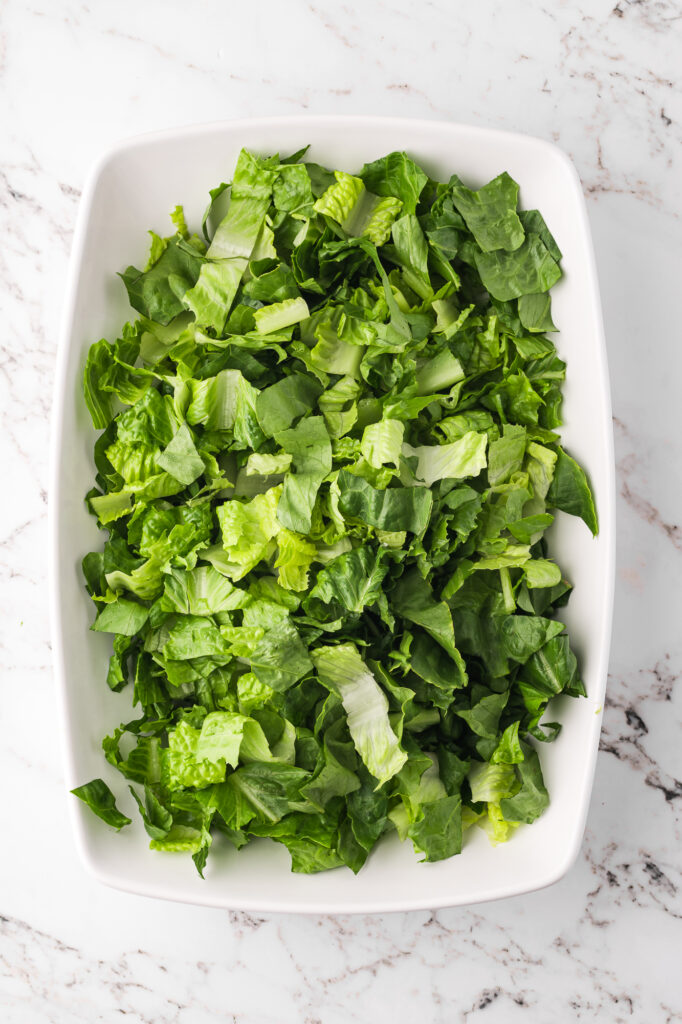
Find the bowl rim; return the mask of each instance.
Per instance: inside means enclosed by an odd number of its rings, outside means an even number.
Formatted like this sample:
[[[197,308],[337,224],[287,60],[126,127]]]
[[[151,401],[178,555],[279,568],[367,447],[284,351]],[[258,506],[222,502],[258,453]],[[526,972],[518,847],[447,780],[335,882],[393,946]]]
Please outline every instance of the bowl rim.
[[[600,730],[605,695],[613,618],[616,542],[616,486],[610,381],[596,262],[582,184],[572,160],[558,145],[530,134],[440,119],[344,114],[293,114],[228,119],[188,124],[129,136],[110,144],[91,165],[84,182],[71,248],[57,348],[50,423],[48,495],[48,578],[50,633],[62,742],[62,756],[67,786],[76,785],[76,770],[62,638],[64,629],[58,569],[58,547],[60,532],[60,458],[63,445],[64,417],[69,385],[68,364],[72,342],[78,286],[87,231],[98,185],[107,168],[122,155],[157,143],[174,142],[241,128],[269,130],[334,125],[347,129],[390,126],[404,130],[408,147],[410,133],[426,130],[445,135],[462,132],[489,139],[523,145],[559,160],[571,179],[578,198],[580,234],[586,241],[589,300],[594,314],[595,354],[600,370],[605,431],[603,439],[608,462],[599,507],[600,531],[606,538],[605,562],[604,615],[595,678],[600,681],[597,724]],[[599,744],[597,735],[589,749],[584,769],[582,810],[562,859],[553,861],[531,886],[508,881],[492,883],[472,898],[454,898],[445,893],[442,900],[426,903],[422,897],[350,901],[337,898],[321,900],[314,905],[302,905],[295,899],[270,900],[236,894],[223,896],[207,889],[190,894],[161,885],[155,889],[146,882],[106,870],[87,844],[78,801],[67,799],[74,839],[81,861],[91,875],[109,887],[139,895],[216,908],[269,913],[336,914],[370,914],[471,905],[536,891],[558,882],[570,869],[580,853],[591,796]]]

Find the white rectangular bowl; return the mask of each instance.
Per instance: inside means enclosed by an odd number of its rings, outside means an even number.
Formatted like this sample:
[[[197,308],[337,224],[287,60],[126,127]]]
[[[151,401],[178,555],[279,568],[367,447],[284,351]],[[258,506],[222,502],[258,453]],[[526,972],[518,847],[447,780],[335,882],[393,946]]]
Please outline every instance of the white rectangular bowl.
[[[140,137],[118,145],[97,164],[84,191],[74,243],[56,378],[50,506],[52,628],[55,670],[62,706],[68,788],[103,776],[135,823],[117,836],[74,797],[70,805],[77,844],[86,867],[105,884],[135,893],[231,909],[321,913],[378,912],[462,905],[523,893],[551,884],[566,873],[579,851],[591,792],[606,680],[614,579],[614,467],[608,374],[595,264],[580,180],[570,160],[555,146],[527,136],[450,123],[368,117],[288,117],[209,124]],[[569,365],[565,390],[563,441],[586,468],[593,484],[600,521],[600,535],[593,540],[583,522],[561,514],[552,532],[553,553],[576,588],[564,615],[587,688],[588,699],[560,701],[561,736],[539,751],[552,804],[536,823],[521,828],[509,843],[494,848],[477,827],[468,832],[462,855],[435,864],[419,863],[409,843],[401,845],[395,836],[384,840],[357,877],[344,868],[312,876],[291,874],[287,850],[273,842],[258,841],[241,853],[220,850],[210,857],[205,881],[200,880],[188,856],[152,853],[124,781],[105,761],[99,743],[119,723],[133,718],[129,691],[110,693],[104,680],[111,639],[88,630],[94,613],[80,573],[82,555],[101,546],[102,538],[82,499],[94,480],[93,430],[80,390],[88,345],[103,336],[112,339],[131,312],[117,271],[145,260],[148,227],[166,234],[170,209],[183,202],[190,224],[197,226],[211,186],[230,177],[241,146],[263,154],[292,152],[310,142],[312,160],[349,171],[392,150],[406,150],[434,177],[447,180],[454,171],[476,188],[506,169],[520,184],[522,208],[540,208],[563,253],[564,278],[553,291],[553,316],[560,330],[558,349]]]

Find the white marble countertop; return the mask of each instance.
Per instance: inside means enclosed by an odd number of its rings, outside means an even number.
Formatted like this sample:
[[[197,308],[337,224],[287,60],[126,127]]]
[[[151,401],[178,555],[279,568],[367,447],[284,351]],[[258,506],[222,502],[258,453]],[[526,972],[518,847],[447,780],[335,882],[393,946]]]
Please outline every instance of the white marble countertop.
[[[508,0],[504,3],[393,0],[202,2],[105,0],[88,6],[78,0],[5,0],[0,6],[0,214],[2,225],[0,308],[0,461],[5,497],[0,506],[0,617],[2,832],[0,847],[0,1003],[6,1024],[65,1024],[119,1020],[160,1024],[340,1024],[410,1020],[510,1024],[516,1021],[682,1022],[679,958],[682,910],[680,831],[680,625],[682,443],[679,425],[682,145],[681,0]],[[76,857],[67,819],[50,655],[45,579],[47,450],[54,358],[70,242],[81,185],[90,164],[103,148],[123,136],[188,122],[299,111],[395,114],[457,120],[523,131],[558,142],[574,159],[586,189],[601,281],[611,370],[618,467],[619,533],[616,607],[609,692],[591,812],[580,860],[560,884],[534,895],[462,910],[341,918],[254,917],[149,901],[104,889],[88,877]]]

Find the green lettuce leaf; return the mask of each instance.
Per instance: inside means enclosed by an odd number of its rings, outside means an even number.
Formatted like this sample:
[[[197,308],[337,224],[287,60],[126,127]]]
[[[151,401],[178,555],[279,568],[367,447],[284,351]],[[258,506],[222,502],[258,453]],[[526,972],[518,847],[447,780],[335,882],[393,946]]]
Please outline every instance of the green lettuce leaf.
[[[398,773],[407,760],[407,755],[401,748],[398,738],[392,728],[388,717],[388,700],[376,680],[363,661],[354,643],[347,643],[334,647],[320,647],[311,652],[316,671],[322,682],[340,696],[347,715],[348,727],[356,749],[367,769],[380,784],[388,781]]]
[[[261,682],[273,690],[281,692],[289,688],[310,672],[312,668],[310,656],[296,628],[289,620],[285,619],[271,626],[257,642],[247,656],[254,674]]]
[[[413,473],[414,479],[419,483],[430,487],[437,481],[445,478],[460,479],[476,477],[486,466],[487,435],[469,432],[461,438],[449,444],[413,447],[407,444],[403,445],[402,452],[409,465],[414,458],[416,463]]]
[[[364,428],[360,449],[362,455],[372,467],[379,468],[390,463],[397,469],[399,464],[405,425],[399,420],[385,418],[375,423],[369,424]]]
[[[394,152],[371,163],[365,164],[360,173],[360,177],[369,191],[383,197],[395,197],[401,200],[405,214],[414,214],[421,195],[428,181],[428,177],[418,165],[404,152]]]
[[[110,603],[106,604],[97,617],[91,628],[96,631],[132,636],[140,632],[149,617],[149,609],[140,603],[121,597]]]
[[[256,399],[256,411],[261,429],[266,436],[271,437],[288,428],[298,419],[312,410],[322,391],[320,384],[313,378],[306,374],[295,373],[283,378],[260,392]]]
[[[95,779],[90,782],[70,791],[81,800],[101,819],[118,831],[123,827],[131,823],[131,819],[120,812],[116,806],[114,794],[102,779]]]
[[[557,453],[557,461],[552,480],[546,495],[548,505],[582,518],[594,536],[598,531],[598,522],[593,497],[584,470],[559,446]]]
[[[276,332],[300,322],[310,316],[307,304],[302,297],[296,298],[288,298],[257,309],[254,313],[254,318],[256,325],[256,330],[259,334],[266,335]]]
[[[521,787],[515,796],[500,799],[500,808],[506,820],[531,823],[544,811],[549,804],[549,796],[544,783],[539,759],[537,752],[525,746],[523,761],[516,765],[516,771]]]
[[[518,199],[519,185],[505,172],[477,191],[472,191],[456,180],[451,186],[451,193],[454,205],[463,218],[483,252],[491,252],[497,250],[515,251],[522,245],[525,235],[523,226],[516,212]]]
[[[424,487],[394,488],[383,490],[376,489],[365,480],[343,469],[338,477],[338,485],[340,493],[339,508],[344,516],[357,519],[381,530],[394,532],[405,531],[421,533],[428,524],[432,506],[432,496],[430,491]]]
[[[200,424],[208,431],[232,430],[235,438],[244,447],[258,447],[263,438],[258,422],[256,407],[258,392],[242,374],[239,370],[225,369],[215,376],[200,380],[189,380],[188,385],[191,397],[187,412],[187,422],[193,426]]]
[[[402,201],[394,196],[379,197],[366,190],[362,180],[341,171],[335,171],[336,182],[314,203],[314,210],[331,218],[340,224],[350,236],[365,236],[376,245],[382,245],[389,236],[392,224],[402,206]]]
[[[382,584],[389,570],[389,565],[383,562],[381,550],[375,553],[366,547],[359,547],[340,555],[331,561],[318,573],[315,585],[310,592],[311,598],[320,600],[328,604],[335,601],[351,612],[361,612],[365,607],[378,601],[383,593]]]
[[[289,530],[303,534],[308,533],[311,527],[311,516],[320,485],[331,470],[332,464],[331,444],[323,418],[319,416],[312,416],[301,421],[296,427],[276,433],[275,440],[282,449],[292,455],[292,468],[285,478],[282,494],[277,509],[277,517],[280,523]]]
[[[185,308],[184,299],[203,271],[201,254],[188,246],[178,237],[170,240],[149,269],[141,272],[131,265],[120,276],[126,288],[130,305],[148,319],[162,325],[167,325]]]
[[[181,425],[179,429],[167,446],[156,458],[156,464],[184,485],[189,485],[204,473],[205,466],[196,448],[191,433],[186,423]]]
[[[553,332],[557,330],[552,320],[551,313],[551,298],[546,292],[537,294],[525,294],[519,297],[518,303],[519,317],[523,326],[528,330],[535,333]]]
[[[241,150],[233,178],[229,208],[226,215],[218,227],[206,253],[207,261],[203,263],[195,285],[182,295],[184,306],[192,311],[200,325],[211,328],[221,335],[241,280],[262,229],[270,202],[276,173],[246,150]]]
[[[283,487],[278,486],[256,496],[250,502],[243,502],[236,499],[227,501],[216,509],[226,561],[222,571],[234,580],[241,579],[262,560],[270,557],[274,552],[275,540],[280,528],[277,516],[277,510]]]
[[[512,252],[501,250],[494,252],[477,252],[475,256],[476,266],[483,284],[492,297],[499,300],[507,300],[526,295],[546,292],[560,279],[561,271],[556,261],[551,255],[538,235],[530,234],[519,248]]]

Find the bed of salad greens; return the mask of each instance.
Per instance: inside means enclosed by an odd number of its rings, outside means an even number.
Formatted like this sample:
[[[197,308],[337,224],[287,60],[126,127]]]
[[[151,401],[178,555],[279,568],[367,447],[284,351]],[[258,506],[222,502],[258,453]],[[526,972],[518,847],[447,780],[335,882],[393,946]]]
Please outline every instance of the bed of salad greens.
[[[315,872],[345,864],[357,873],[384,833],[395,829],[428,862],[459,854],[466,828],[481,825],[497,843],[539,816],[548,804],[536,743],[555,739],[561,726],[542,719],[549,700],[561,692],[577,698],[585,692],[564,626],[554,616],[572,589],[548,551],[544,535],[558,510],[582,517],[594,534],[598,523],[586,474],[559,443],[564,365],[554,346],[549,290],[561,277],[559,250],[539,211],[518,209],[518,185],[505,173],[473,192],[456,175],[438,184],[403,152],[366,164],[356,176],[308,162],[304,150],[287,159],[240,153],[231,184],[214,188],[199,234],[189,232],[181,206],[172,213],[173,235],[153,238],[147,265],[121,274],[135,316],[113,343],[103,339],[90,347],[84,378],[85,399],[95,427],[96,484],[86,499],[108,539],[82,562],[88,590],[98,610],[92,629],[114,635],[107,680],[132,718],[103,740],[104,756],[128,781],[154,850],[191,853],[200,874],[219,835],[239,849],[255,837],[269,837],[289,848],[294,872]],[[129,823],[104,780],[96,779],[73,791],[116,830]]]

